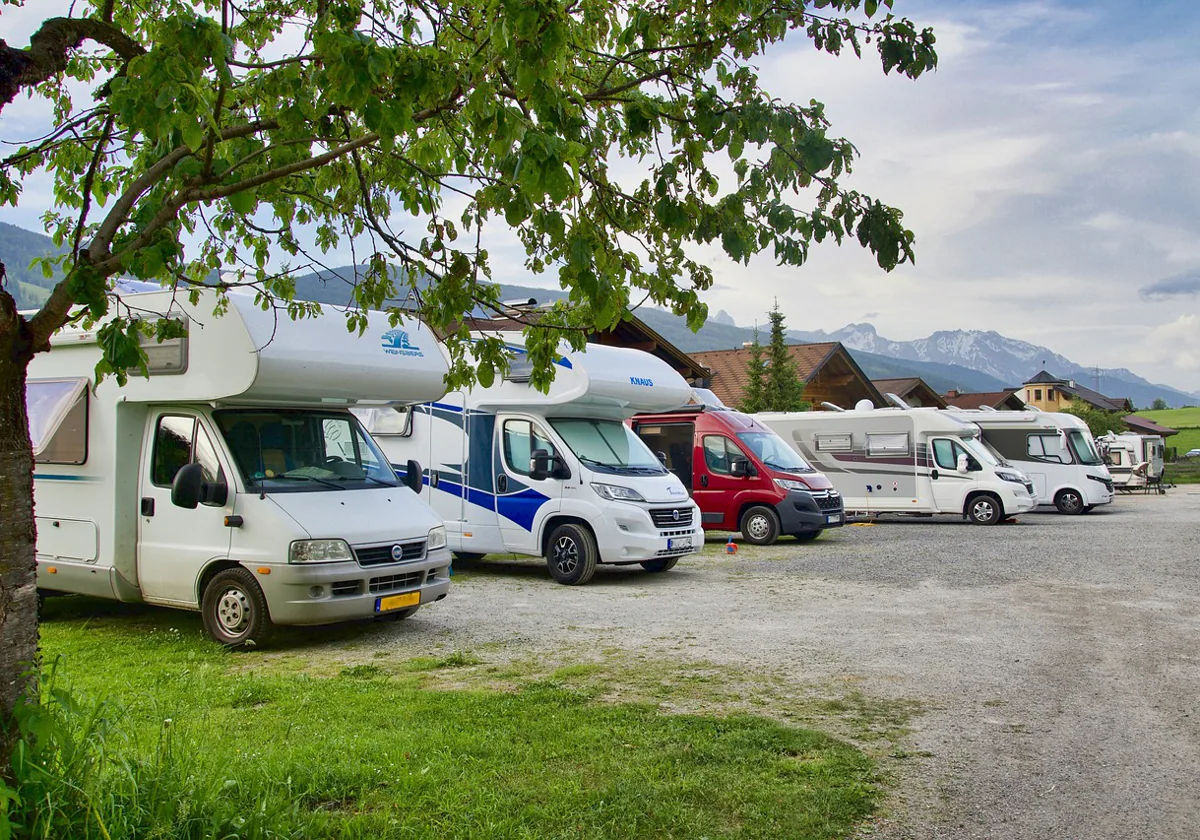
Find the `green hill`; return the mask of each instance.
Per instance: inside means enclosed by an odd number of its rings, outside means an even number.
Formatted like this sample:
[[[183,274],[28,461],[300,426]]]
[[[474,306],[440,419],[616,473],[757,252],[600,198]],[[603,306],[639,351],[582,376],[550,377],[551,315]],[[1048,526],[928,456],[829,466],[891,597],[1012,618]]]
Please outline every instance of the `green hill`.
[[[31,268],[31,263],[38,258],[64,252],[66,248],[56,248],[48,236],[0,221],[0,262],[4,263],[8,280],[7,288],[16,300],[20,309],[34,308],[40,305],[60,278],[58,270],[49,279],[44,276],[40,267]]]

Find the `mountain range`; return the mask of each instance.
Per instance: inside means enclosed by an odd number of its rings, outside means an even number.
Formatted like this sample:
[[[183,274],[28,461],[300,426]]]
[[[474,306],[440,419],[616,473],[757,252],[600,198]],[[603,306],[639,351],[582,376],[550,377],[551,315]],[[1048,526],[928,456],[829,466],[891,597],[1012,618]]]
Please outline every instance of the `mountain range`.
[[[1079,364],[1045,347],[1006,337],[993,331],[938,331],[926,338],[909,341],[893,341],[879,335],[873,324],[850,324],[834,332],[789,330],[789,339],[797,343],[841,341],[867,376],[873,379],[919,376],[941,394],[951,389],[980,392],[998,391],[1017,387],[1042,368],[1113,397],[1127,397],[1141,408],[1163,398],[1172,408],[1199,403],[1200,393],[1192,394],[1149,381],[1124,368],[1098,369]],[[57,279],[28,266],[37,257],[61,252],[48,237],[0,221],[0,259],[7,267],[9,288],[23,308],[39,304]],[[664,338],[686,352],[740,347],[753,338],[753,329],[739,326],[724,310],[713,315],[698,334],[688,329],[683,318],[652,306],[637,309],[636,315]],[[355,267],[349,266],[297,277],[296,297],[334,305],[346,305],[350,299]],[[559,290],[501,284],[501,299],[546,302],[563,298],[567,293]]]

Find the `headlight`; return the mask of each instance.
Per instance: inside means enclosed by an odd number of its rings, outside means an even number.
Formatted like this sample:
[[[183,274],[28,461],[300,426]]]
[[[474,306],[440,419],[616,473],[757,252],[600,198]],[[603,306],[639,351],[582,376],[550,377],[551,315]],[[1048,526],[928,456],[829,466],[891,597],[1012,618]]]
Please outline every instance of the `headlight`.
[[[800,480],[775,478],[774,480],[777,485],[787,490],[806,490],[811,489]]]
[[[439,525],[430,530],[428,536],[426,549],[429,551],[446,547],[447,543],[447,536],[445,527]]]
[[[1024,485],[1025,481],[1021,475],[1017,473],[1000,470],[995,473],[999,479],[1011,482]]]
[[[326,539],[322,540],[302,540],[292,542],[290,548],[288,562],[294,564],[331,562],[344,561],[352,559],[350,547],[344,540],[336,539]]]
[[[600,497],[607,500],[618,501],[641,502],[645,501],[643,496],[635,490],[622,486],[599,483],[592,483],[591,487]]]

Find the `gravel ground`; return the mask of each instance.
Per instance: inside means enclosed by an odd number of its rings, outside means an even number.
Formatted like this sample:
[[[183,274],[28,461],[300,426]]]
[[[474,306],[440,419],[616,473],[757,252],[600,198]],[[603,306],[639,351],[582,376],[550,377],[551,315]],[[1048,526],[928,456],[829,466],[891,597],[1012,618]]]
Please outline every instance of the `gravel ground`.
[[[1017,523],[984,529],[945,517],[893,521],[830,532],[811,545],[782,542],[768,550],[745,545],[735,557],[718,554],[686,559],[666,575],[604,567],[586,588],[553,585],[543,567],[518,563],[471,563],[450,598],[371,640],[411,654],[425,648],[485,649],[490,657],[543,655],[566,660],[603,649],[781,673],[797,683],[840,682],[874,698],[917,700],[922,706],[902,747],[924,757],[896,763],[897,784],[878,821],[864,830],[872,838],[1197,838],[1200,834],[1200,487],[1182,487],[1164,496],[1125,497],[1084,517],[1028,514]]]

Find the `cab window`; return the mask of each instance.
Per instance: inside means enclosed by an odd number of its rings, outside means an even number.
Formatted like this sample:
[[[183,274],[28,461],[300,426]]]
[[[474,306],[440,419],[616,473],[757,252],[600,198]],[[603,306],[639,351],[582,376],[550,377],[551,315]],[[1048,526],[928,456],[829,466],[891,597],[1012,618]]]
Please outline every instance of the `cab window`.
[[[512,473],[526,477],[530,475],[529,469],[532,452],[540,449],[545,451],[552,456],[556,454],[553,444],[549,440],[547,435],[529,420],[505,420],[502,437],[504,458],[507,466]]]
[[[210,438],[194,417],[174,415],[165,415],[159,418],[152,459],[152,482],[159,486],[171,486],[179,469],[193,461],[201,465],[205,482],[217,483],[223,481],[223,471]]]
[[[728,475],[732,473],[731,465],[734,460],[747,458],[741,449],[726,437],[722,435],[707,435],[702,438],[702,447],[706,466],[711,474]]]
[[[955,441],[947,439],[934,439],[933,444],[935,462],[940,469],[953,471],[957,469],[959,455],[967,455],[968,469],[977,469],[978,465],[962,445]]]

